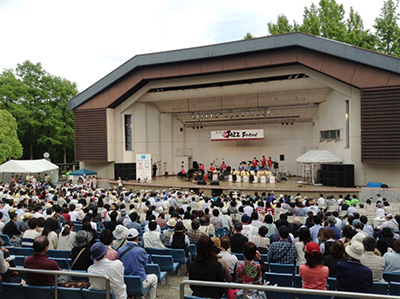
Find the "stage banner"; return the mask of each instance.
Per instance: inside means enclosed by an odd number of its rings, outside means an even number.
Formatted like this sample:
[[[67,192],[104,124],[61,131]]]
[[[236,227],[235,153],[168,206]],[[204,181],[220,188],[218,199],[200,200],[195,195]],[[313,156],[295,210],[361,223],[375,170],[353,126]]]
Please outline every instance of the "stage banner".
[[[235,130],[215,131],[211,131],[211,141],[225,141],[250,140],[263,140],[264,138],[264,130],[262,129],[243,129],[241,130]]]
[[[152,171],[151,158],[151,154],[136,154],[136,179],[139,180],[144,181],[151,180]]]

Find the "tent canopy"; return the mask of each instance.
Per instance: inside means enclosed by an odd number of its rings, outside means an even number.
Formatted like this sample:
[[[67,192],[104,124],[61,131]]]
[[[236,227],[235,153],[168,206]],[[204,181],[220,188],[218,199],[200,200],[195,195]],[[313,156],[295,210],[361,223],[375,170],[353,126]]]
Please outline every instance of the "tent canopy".
[[[44,159],[40,159],[38,160],[11,160],[4,163],[0,166],[0,173],[43,173],[47,171],[58,170],[59,168],[58,166]]]
[[[326,150],[309,150],[309,151],[302,155],[296,159],[297,162],[306,163],[338,163],[342,162],[342,158],[339,157]]]
[[[75,171],[69,174],[74,176],[91,175],[95,175],[98,173],[96,172],[91,170],[85,169],[80,169],[76,171]]]
[[[12,175],[40,174],[43,175],[48,174],[52,182],[54,183],[58,182],[58,175],[59,167],[56,165],[50,162],[45,159],[40,159],[36,160],[11,160],[4,163],[0,166],[0,172],[2,175],[2,181],[10,179]]]

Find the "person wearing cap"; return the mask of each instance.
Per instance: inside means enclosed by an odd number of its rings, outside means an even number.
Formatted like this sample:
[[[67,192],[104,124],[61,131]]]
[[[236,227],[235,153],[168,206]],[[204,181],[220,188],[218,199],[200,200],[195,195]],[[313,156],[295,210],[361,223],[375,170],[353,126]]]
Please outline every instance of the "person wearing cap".
[[[318,244],[312,241],[306,244],[304,249],[305,253],[305,257],[306,263],[299,266],[299,274],[302,279],[302,288],[309,289],[313,289],[326,290],[326,283],[329,276],[329,268],[322,265],[324,264],[322,255]]]
[[[242,253],[244,244],[245,243],[249,241],[248,238],[241,233],[243,228],[242,224],[239,222],[238,222],[234,224],[234,230],[232,236],[230,237],[231,245],[231,252],[234,253]]]
[[[88,268],[88,274],[107,275],[110,280],[110,287],[113,292],[116,299],[127,299],[126,286],[124,280],[124,267],[121,261],[117,260],[112,261],[108,259],[107,254],[108,250],[108,246],[103,244],[102,242],[96,242],[91,246],[90,251],[91,255],[91,259],[97,262]],[[105,290],[106,288],[105,280],[104,279],[89,277],[90,286],[89,289],[96,290]]]
[[[113,232],[112,232],[115,239],[113,242],[112,247],[115,250],[117,250],[122,247],[126,245],[126,234],[128,230],[128,228],[124,227],[125,226],[119,224],[119,226],[118,224]]]
[[[229,232],[231,230],[233,226],[233,222],[231,217],[227,208],[223,207],[221,210],[222,214],[220,217],[221,217],[222,225],[223,227],[227,227]]]
[[[46,236],[39,236],[34,240],[33,245],[34,254],[26,258],[24,262],[24,268],[32,269],[49,270],[60,270],[58,264],[54,261],[49,259],[46,253],[48,250],[49,244],[48,240]],[[55,282],[54,275],[50,275],[27,273],[27,280],[28,284],[32,285],[41,286],[54,286]]]
[[[86,271],[93,262],[90,257],[90,249],[93,243],[93,233],[83,230],[79,230],[75,236],[74,247],[71,251],[71,262],[72,260],[71,269],[74,270],[84,270]]]
[[[143,288],[146,288],[150,286],[149,293],[149,299],[155,299],[156,297],[157,285],[158,279],[155,274],[151,274],[147,275],[145,271],[144,267],[148,262],[148,257],[144,249],[138,245],[138,241],[139,233],[136,229],[132,228],[127,231],[126,236],[127,241],[126,245],[118,249],[118,258],[123,264],[125,268],[124,275],[135,275],[140,277],[143,283]]]
[[[360,242],[356,241],[353,242],[345,248],[346,255],[348,260],[345,262],[339,262],[337,265],[337,291],[342,291],[368,293],[373,284],[373,278],[372,271],[367,267],[361,264],[360,260],[364,258],[364,245]]]
[[[251,222],[252,222],[250,217],[246,214],[243,214],[241,219],[242,223],[242,234],[248,238],[250,242],[251,242],[254,236],[258,234],[258,229],[255,225],[254,227]]]
[[[170,218],[167,223],[168,227],[163,232],[164,239],[166,244],[169,244],[170,238],[174,233],[174,229],[176,224],[176,219],[174,218]]]

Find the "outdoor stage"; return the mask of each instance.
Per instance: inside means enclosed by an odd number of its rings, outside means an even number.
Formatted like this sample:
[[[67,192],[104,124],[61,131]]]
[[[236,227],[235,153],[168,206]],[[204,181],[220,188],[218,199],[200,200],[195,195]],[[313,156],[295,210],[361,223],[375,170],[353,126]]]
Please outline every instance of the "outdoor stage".
[[[220,181],[218,185],[210,185],[210,182],[206,185],[198,185],[190,181],[173,176],[161,176],[153,178],[151,181],[144,182],[132,181],[123,181],[123,186],[129,190],[130,189],[137,191],[143,189],[159,190],[178,189],[184,191],[195,190],[204,190],[205,194],[210,195],[214,192],[218,194],[222,191],[225,195],[231,191],[235,191],[253,194],[255,192],[261,193],[274,191],[277,196],[280,194],[286,194],[295,195],[298,191],[302,196],[306,196],[312,198],[318,198],[321,192],[325,196],[333,194],[337,198],[339,194],[345,195],[348,194],[359,194],[362,190],[359,188],[346,188],[326,186],[316,186],[303,184],[299,184],[296,182],[302,178],[298,177],[289,177],[289,181],[284,181],[273,183],[240,183],[224,181]],[[100,186],[104,187],[113,186],[117,186],[117,181],[104,179],[99,179]]]

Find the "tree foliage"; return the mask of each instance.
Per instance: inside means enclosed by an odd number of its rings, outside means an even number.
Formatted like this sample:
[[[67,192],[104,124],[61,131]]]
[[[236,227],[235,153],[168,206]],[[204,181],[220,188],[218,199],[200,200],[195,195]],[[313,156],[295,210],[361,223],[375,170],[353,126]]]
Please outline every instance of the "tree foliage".
[[[399,15],[396,11],[399,4],[399,0],[389,0],[385,1],[379,17],[375,19],[375,34],[364,28],[363,21],[360,15],[351,6],[347,19],[345,18],[346,13],[342,4],[338,4],[335,0],[320,0],[318,6],[313,3],[308,7],[304,7],[303,20],[302,24],[290,23],[286,16],[282,14],[278,16],[276,23],[268,23],[268,31],[270,35],[280,34],[298,31],[339,41],[365,48],[378,51],[396,56],[400,56],[400,40]]]
[[[73,161],[73,113],[67,109],[68,100],[77,94],[76,84],[62,78],[47,73],[39,63],[34,64],[26,60],[23,64],[18,64],[16,70],[4,70],[0,75],[0,109],[4,109],[10,112],[14,117],[18,124],[18,135],[23,147],[23,158],[28,159],[41,158],[45,150],[51,154],[52,161],[59,162]]]
[[[243,38],[243,40],[247,40],[252,39],[255,37],[250,33],[246,33],[246,34]]]
[[[4,110],[0,110],[0,164],[12,158],[17,159],[22,156],[22,146],[18,138],[17,131],[17,123],[15,119],[10,112]]]
[[[377,50],[382,52],[388,54],[396,56],[400,56],[400,29],[398,24],[399,20],[399,15],[396,11],[399,4],[398,0],[389,0],[385,1],[379,17],[376,18],[374,27],[376,31],[377,43]]]

